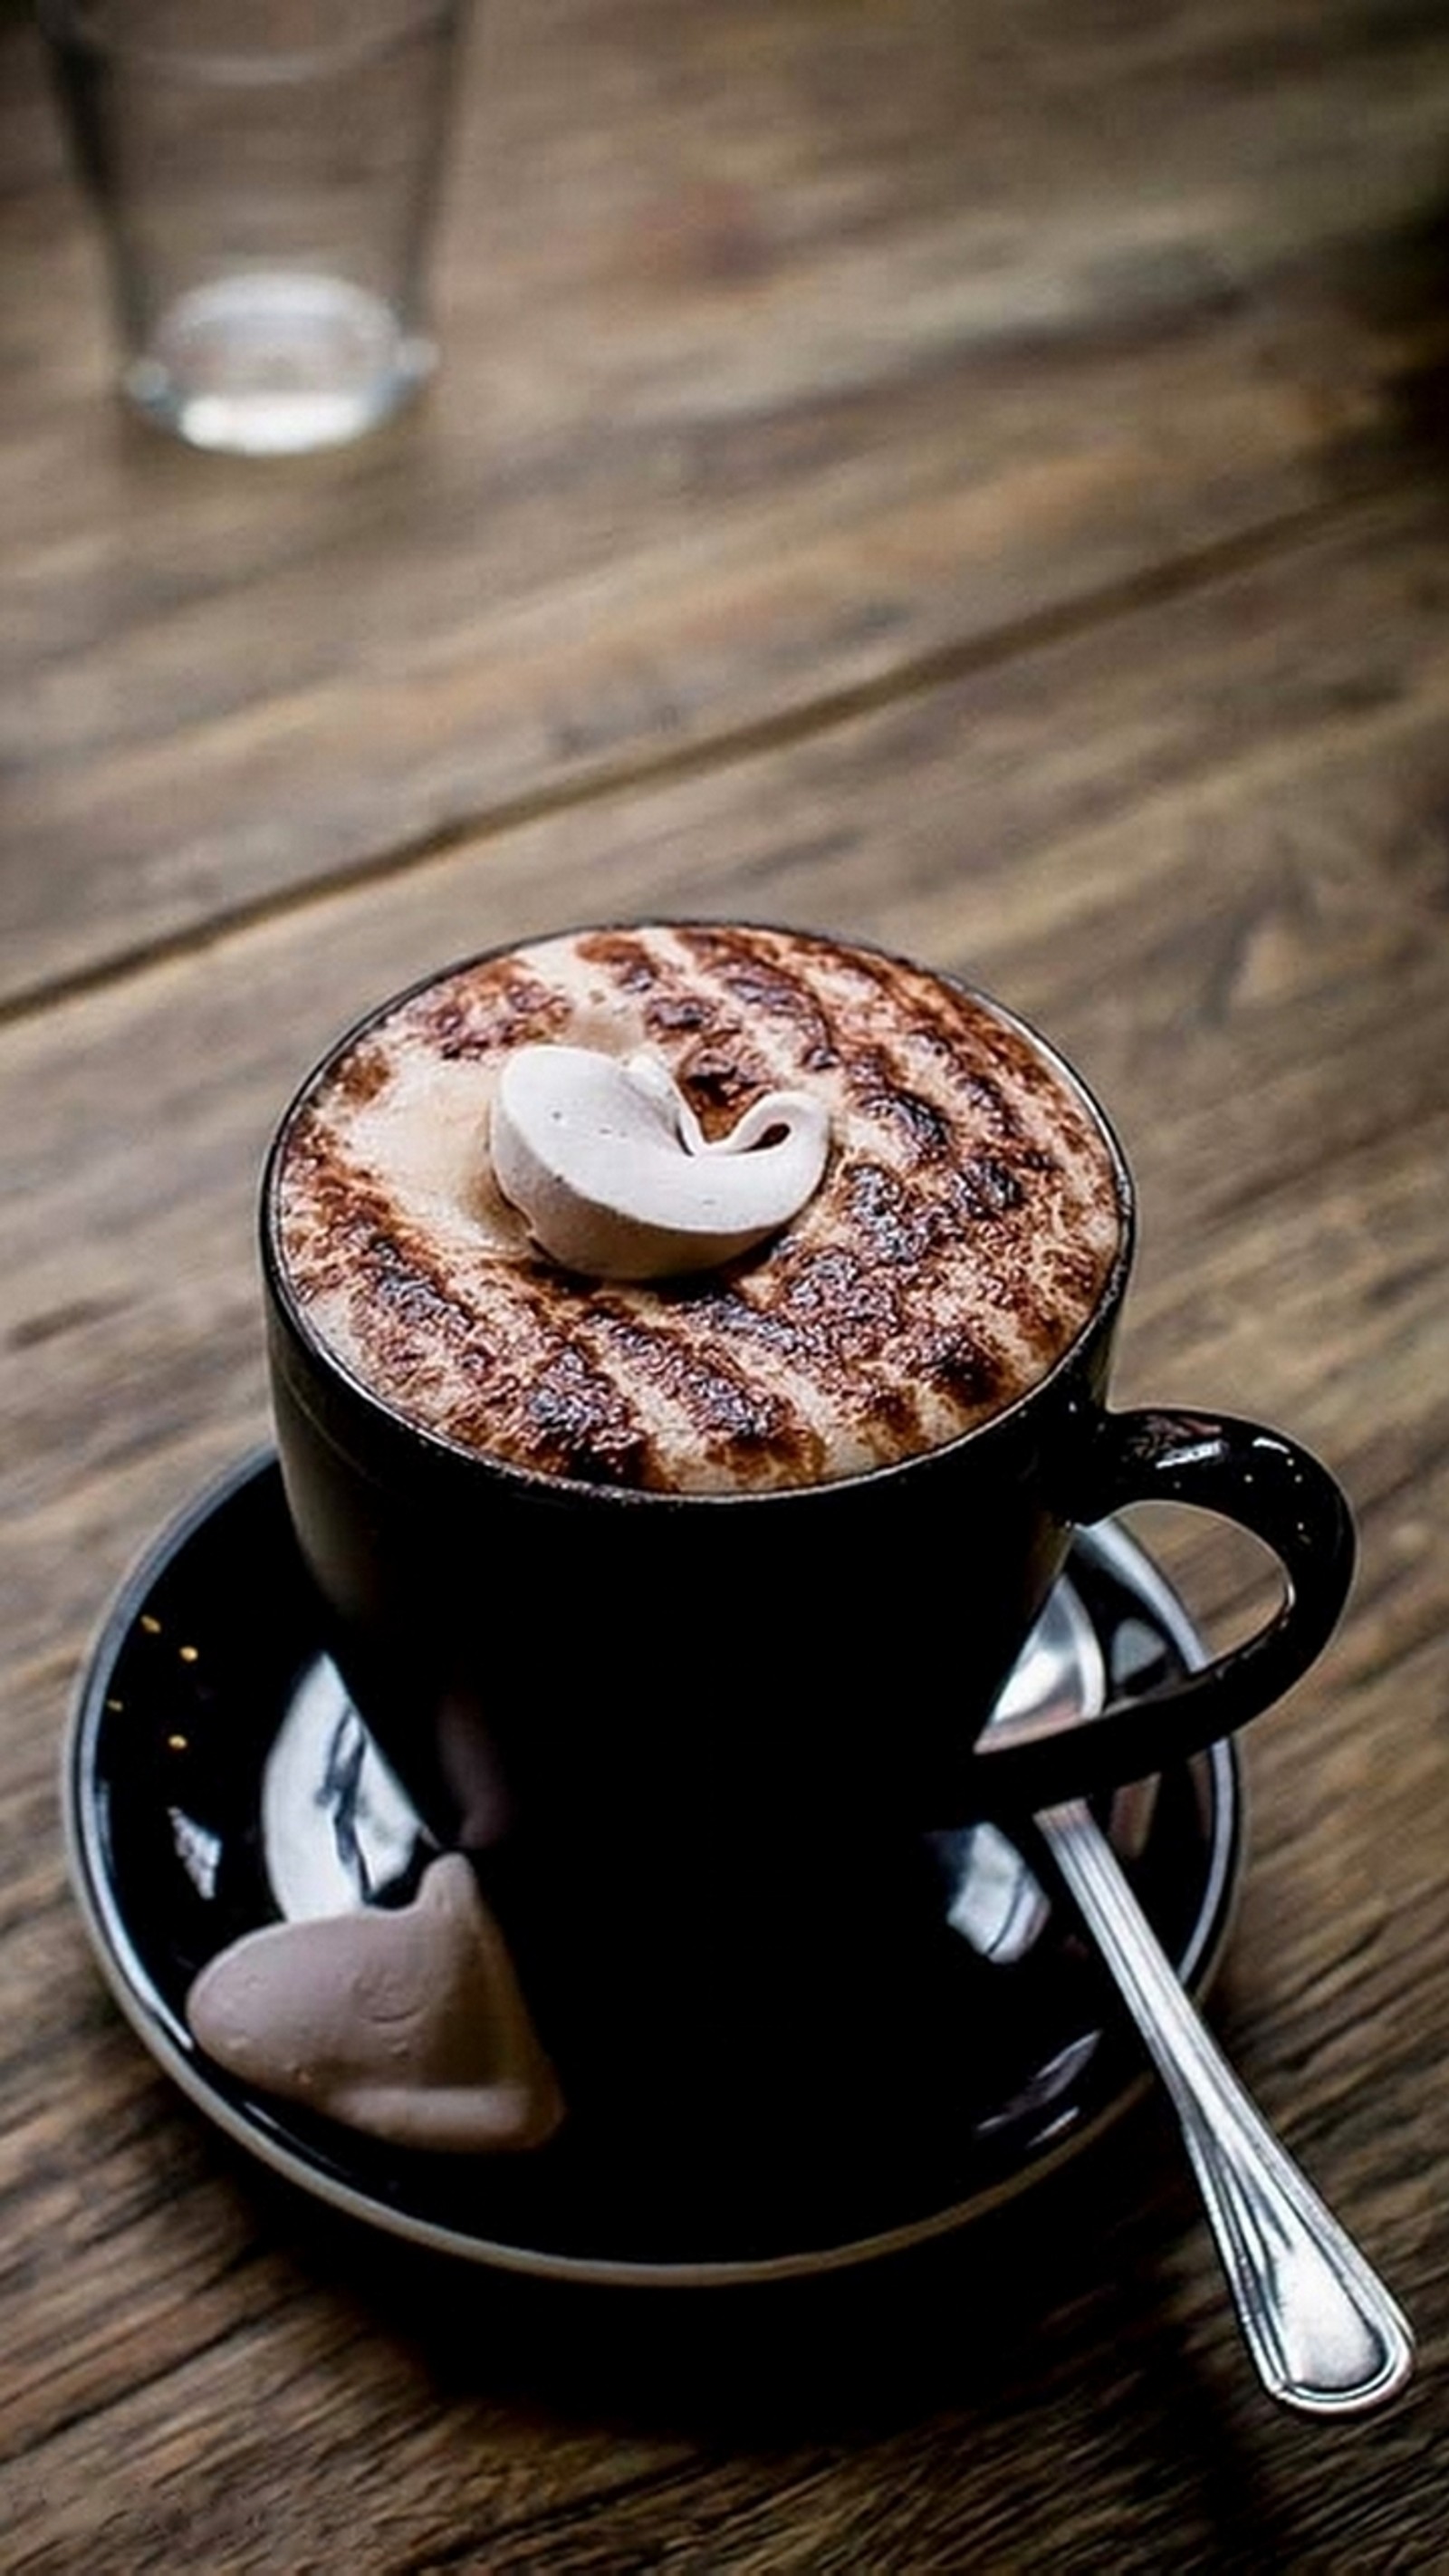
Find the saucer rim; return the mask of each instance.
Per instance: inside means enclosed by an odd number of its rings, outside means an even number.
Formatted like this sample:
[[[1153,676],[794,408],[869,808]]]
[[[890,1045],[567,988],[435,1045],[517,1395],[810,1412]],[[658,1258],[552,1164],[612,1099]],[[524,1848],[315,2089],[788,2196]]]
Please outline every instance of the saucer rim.
[[[1018,2169],[958,2201],[863,2236],[779,2254],[666,2259],[562,2253],[465,2232],[385,2201],[325,2170],[213,2087],[202,2059],[179,2046],[149,1994],[152,1988],[104,1868],[90,1762],[116,1656],[159,1579],[206,1524],[250,1483],[279,1468],[275,1448],[262,1443],[211,1479],[165,1522],[116,1585],[82,1659],[62,1742],[62,1819],[68,1879],[96,1962],[121,2015],[162,2070],[217,2129],[289,2183],[352,2220],[433,2254],[516,2275],[603,2287],[696,2289],[802,2280],[886,2260],[981,2223],[1057,2176],[1065,2166],[1089,2152],[1141,2102],[1154,2081],[1145,2063],[1091,2118]],[[1246,1868],[1247,1820],[1243,1766],[1236,1740],[1227,1737],[1198,1756],[1212,1775],[1213,1823],[1206,1875],[1192,1931],[1174,1971],[1196,2000],[1207,1994],[1233,1933]],[[1191,1670],[1207,1661],[1207,1648],[1187,1607],[1142,1543],[1114,1518],[1076,1532],[1075,1540],[1136,1593]]]

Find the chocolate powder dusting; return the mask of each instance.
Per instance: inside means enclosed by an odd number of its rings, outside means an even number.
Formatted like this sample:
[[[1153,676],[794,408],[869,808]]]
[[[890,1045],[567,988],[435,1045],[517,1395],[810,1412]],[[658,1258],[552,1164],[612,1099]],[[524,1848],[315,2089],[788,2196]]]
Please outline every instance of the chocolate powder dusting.
[[[662,1491],[764,1489],[853,1474],[952,1439],[1016,1399],[1063,1355],[1094,1311],[1118,1248],[1122,1220],[1113,1154],[1093,1111],[1048,1055],[989,1003],[902,961],[803,932],[699,924],[602,931],[557,938],[452,971],[383,1013],[318,1076],[287,1133],[276,1200],[280,1249],[295,1294],[318,1337],[401,1414],[448,1441],[553,1476]],[[724,1131],[768,1088],[814,1089],[831,1112],[832,1148],[820,1189],[781,1234],[711,1277],[678,1284],[592,1286],[556,1271],[536,1253],[494,1187],[486,1149],[491,1098],[510,1050],[541,1039],[586,1045],[621,1057],[646,1044],[667,1062],[710,1136]]]
[[[485,986],[455,979],[430,987],[412,1004],[417,1030],[446,1062],[466,1058],[491,1059],[503,1048],[549,1036],[563,1036],[567,1021],[566,1005],[535,977],[515,965]]]
[[[536,1379],[522,1390],[519,1408],[520,1451],[525,1463],[542,1471],[599,1483],[634,1485],[648,1472],[647,1432],[618,1386],[586,1362],[576,1348],[566,1347],[556,1353]]]

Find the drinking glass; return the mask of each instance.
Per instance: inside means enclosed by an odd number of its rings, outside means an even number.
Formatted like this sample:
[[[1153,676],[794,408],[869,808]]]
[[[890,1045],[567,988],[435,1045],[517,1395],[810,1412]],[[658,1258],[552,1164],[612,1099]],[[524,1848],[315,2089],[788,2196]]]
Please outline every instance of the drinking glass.
[[[444,151],[462,0],[42,0],[41,17],[83,179],[98,211],[110,268],[124,391],[143,413],[196,446],[255,456],[299,453],[348,440],[392,414],[428,376],[436,354],[424,313],[425,269]]]

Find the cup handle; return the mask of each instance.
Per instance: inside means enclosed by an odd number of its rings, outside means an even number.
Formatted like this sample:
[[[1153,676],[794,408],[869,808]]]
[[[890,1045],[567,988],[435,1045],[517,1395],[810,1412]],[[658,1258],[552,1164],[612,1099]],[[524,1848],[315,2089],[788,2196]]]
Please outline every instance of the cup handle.
[[[1111,1788],[1160,1770],[1237,1730],[1277,1701],[1307,1671],[1330,1637],[1348,1593],[1356,1550],[1349,1504],[1333,1477],[1313,1456],[1276,1431],[1234,1417],[1140,1409],[1100,1417],[1063,1515],[1075,1525],[1089,1525],[1130,1503],[1154,1499],[1205,1509],[1247,1528],[1277,1556],[1285,1579],[1284,1599],[1261,1629],[1188,1675],[1064,1727],[1059,1714],[1013,1719],[976,1746],[976,1762],[989,1805],[1041,1810],[1091,1790]]]

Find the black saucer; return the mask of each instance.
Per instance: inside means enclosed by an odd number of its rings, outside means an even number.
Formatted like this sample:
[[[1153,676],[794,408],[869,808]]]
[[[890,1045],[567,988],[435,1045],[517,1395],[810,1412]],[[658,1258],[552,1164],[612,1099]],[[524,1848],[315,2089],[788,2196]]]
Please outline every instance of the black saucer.
[[[72,1878],[100,1964],[124,2012],[161,2065],[222,2129],[308,2192],[394,2235],[470,2260],[528,2273],[630,2283],[739,2281],[827,2271],[955,2229],[1032,2186],[1095,2138],[1143,2087],[1141,2053],[1039,1850],[1016,1850],[992,1829],[938,1839],[944,1927],[961,2007],[905,2116],[862,2137],[766,2141],[752,2174],[732,2157],[682,2176],[671,2154],[572,2120],[548,2147],[514,2159],[405,2153],[249,2091],[198,2052],[182,2015],[191,1978],[224,1945],[275,1916],[333,1912],[406,1887],[430,1855],[414,1821],[319,1652],[310,1591],[292,1541],[274,1459],[246,1460],[166,1531],[121,1588],[81,1680],[67,1744],[66,1783]],[[1204,1989],[1226,1940],[1243,1863],[1241,1788],[1235,1749],[1222,1745],[1120,1803],[1112,1828],[1142,1903],[1185,1983]],[[1202,1660],[1202,1646],[1178,1598],[1136,1542],[1110,1524],[1077,1540],[1069,1571],[1116,1692],[1130,1691]]]

